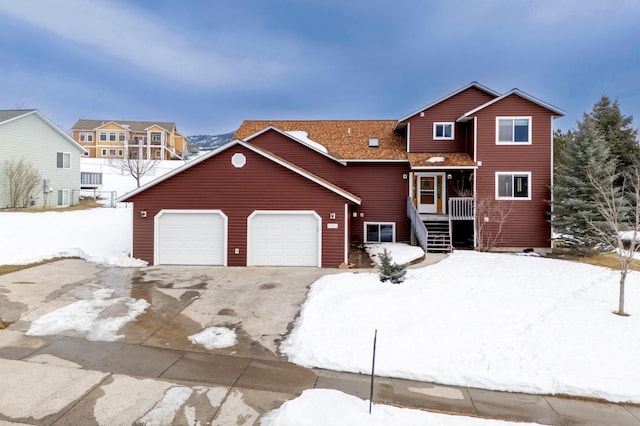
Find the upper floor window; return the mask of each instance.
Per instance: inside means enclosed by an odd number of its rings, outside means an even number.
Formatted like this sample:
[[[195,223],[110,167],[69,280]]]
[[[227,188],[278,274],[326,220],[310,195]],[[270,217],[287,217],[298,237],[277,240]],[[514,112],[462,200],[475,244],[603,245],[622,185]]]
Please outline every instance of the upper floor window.
[[[80,132],[79,135],[79,140],[80,142],[84,142],[85,140],[85,134],[84,132]]]
[[[151,140],[155,142],[160,142],[162,140],[162,136],[161,133],[152,133],[151,136]]]
[[[454,123],[450,122],[434,122],[434,139],[441,139],[447,140],[454,139]]]
[[[106,141],[107,139],[107,133],[105,132],[100,132],[99,136],[99,140],[102,141]]]
[[[531,172],[496,172],[496,199],[531,199],[530,186],[531,176]]]
[[[120,142],[124,142],[125,140],[125,133],[123,132],[119,132],[118,135],[118,141]]]
[[[111,142],[115,142],[116,140],[116,133],[114,132],[110,132],[109,135],[109,141]]]
[[[92,132],[88,132],[86,135],[86,140],[89,142],[93,142],[93,134]]]
[[[531,144],[531,117],[496,117],[496,124],[497,128],[496,133],[496,143],[501,144],[512,144],[516,143],[523,144]]]
[[[70,168],[70,155],[69,153],[57,152],[57,168],[62,168],[66,169]]]

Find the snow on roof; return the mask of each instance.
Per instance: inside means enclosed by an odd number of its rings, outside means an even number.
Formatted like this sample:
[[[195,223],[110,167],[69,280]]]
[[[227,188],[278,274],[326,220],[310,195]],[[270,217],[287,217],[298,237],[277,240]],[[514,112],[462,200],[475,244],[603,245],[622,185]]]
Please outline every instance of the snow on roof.
[[[305,131],[286,131],[284,132],[309,146],[324,153],[328,154],[328,151],[325,146],[308,138],[308,133]]]
[[[444,162],[445,160],[445,158],[443,157],[438,156],[436,157],[431,157],[425,161],[431,162],[429,163]]]

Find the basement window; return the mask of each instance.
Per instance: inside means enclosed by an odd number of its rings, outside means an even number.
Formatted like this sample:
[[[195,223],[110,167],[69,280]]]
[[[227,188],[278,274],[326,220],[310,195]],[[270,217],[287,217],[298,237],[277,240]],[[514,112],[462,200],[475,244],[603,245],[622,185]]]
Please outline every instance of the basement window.
[[[371,147],[379,147],[379,139],[377,138],[369,138],[368,142],[368,146]]]
[[[395,242],[395,223],[379,223],[365,222],[365,243],[372,243]]]

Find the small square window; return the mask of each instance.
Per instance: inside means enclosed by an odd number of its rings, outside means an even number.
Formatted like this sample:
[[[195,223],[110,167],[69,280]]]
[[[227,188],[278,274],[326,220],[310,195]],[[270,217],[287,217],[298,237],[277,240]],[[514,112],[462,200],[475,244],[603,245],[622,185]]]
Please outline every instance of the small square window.
[[[57,168],[69,169],[70,167],[70,154],[68,153],[58,152],[57,155]]]
[[[152,133],[151,136],[151,140],[155,142],[160,142],[162,140],[162,136],[161,133]]]
[[[442,123],[436,122],[434,125],[434,139],[439,140],[437,139],[444,140],[449,140],[454,139],[454,123],[450,122],[446,123]]]
[[[115,156],[116,154],[116,150],[114,149],[110,149],[109,151],[109,155],[111,156]]]

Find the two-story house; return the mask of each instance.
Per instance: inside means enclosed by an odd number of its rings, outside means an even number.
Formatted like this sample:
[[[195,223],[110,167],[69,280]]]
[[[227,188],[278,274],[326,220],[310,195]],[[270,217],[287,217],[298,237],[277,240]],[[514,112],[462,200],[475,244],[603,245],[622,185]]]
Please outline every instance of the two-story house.
[[[28,110],[0,110],[0,147],[2,151],[0,163],[0,208],[47,207],[64,207],[78,203],[81,184],[80,157],[84,154],[84,149],[36,109]]]
[[[122,121],[104,120],[95,120],[79,119],[72,128],[72,138],[87,150],[86,156],[93,158],[135,158],[155,160],[171,160],[184,159],[188,158],[187,139],[177,131],[176,124],[171,122]]]
[[[155,264],[267,265],[336,267],[347,262],[351,242],[416,242],[428,251],[449,250],[456,247],[509,250],[535,249],[544,251],[551,247],[551,231],[548,218],[552,172],[552,121],[564,112],[517,89],[501,94],[474,82],[398,120],[244,121],[230,142],[120,199],[134,204],[133,255]]]

